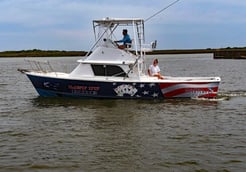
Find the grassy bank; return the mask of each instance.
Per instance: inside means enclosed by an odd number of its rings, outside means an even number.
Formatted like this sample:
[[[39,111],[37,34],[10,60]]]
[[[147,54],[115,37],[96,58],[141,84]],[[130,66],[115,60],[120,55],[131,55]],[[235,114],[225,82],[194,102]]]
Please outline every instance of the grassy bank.
[[[212,53],[214,54],[214,58],[219,58],[223,59],[224,58],[245,59],[246,57],[246,47],[242,48],[233,48],[227,47],[229,48],[213,49],[198,49],[178,50],[155,50],[151,52],[146,53],[150,55],[157,54],[195,54],[208,53]],[[87,52],[85,51],[68,51],[48,50],[42,50],[34,49],[32,50],[10,51],[8,51],[0,52],[0,57],[55,57],[74,56],[85,56]]]
[[[45,51],[47,50],[43,50],[33,49],[35,50],[30,50],[12,51],[8,51],[0,52],[0,57],[52,57],[71,56],[82,56],[86,55],[87,52],[83,51],[65,51],[51,50]],[[151,52],[148,52],[148,54],[186,54],[203,53],[211,53],[214,51],[210,49],[195,49],[193,50],[155,50]]]
[[[33,49],[35,50],[30,50],[12,51],[8,51],[0,52],[0,57],[54,57],[71,56],[82,56],[86,55],[87,52],[83,51],[67,51],[49,50],[43,50]]]

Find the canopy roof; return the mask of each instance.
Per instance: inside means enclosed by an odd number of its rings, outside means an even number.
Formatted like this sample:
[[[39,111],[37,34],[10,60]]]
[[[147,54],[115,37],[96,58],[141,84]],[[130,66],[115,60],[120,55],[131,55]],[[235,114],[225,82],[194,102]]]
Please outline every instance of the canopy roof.
[[[109,17],[98,20],[93,20],[93,23],[96,23],[100,25],[118,24],[119,25],[132,25],[134,23],[144,23],[144,19],[138,18],[107,18]]]

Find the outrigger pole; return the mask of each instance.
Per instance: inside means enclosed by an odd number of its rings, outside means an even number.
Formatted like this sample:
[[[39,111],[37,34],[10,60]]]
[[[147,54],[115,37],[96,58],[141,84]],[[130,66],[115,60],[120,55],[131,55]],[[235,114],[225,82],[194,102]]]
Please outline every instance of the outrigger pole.
[[[146,22],[160,13],[167,9],[175,4],[179,1],[181,0],[177,0],[173,2],[159,11],[151,16],[144,20]]]

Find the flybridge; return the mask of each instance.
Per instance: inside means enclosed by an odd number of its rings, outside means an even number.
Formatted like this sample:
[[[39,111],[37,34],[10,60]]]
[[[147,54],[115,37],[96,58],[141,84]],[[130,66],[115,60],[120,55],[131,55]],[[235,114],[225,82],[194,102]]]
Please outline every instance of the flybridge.
[[[140,54],[142,54],[142,49],[145,43],[144,19],[138,18],[111,18],[107,17],[99,20],[93,20],[93,29],[96,42],[95,43],[91,50],[91,51],[95,48],[98,43],[103,43],[107,40],[112,41],[116,40],[115,32],[118,27],[123,26],[129,28],[129,29],[132,33],[131,38],[132,38],[132,42],[131,49],[133,52],[134,50],[137,55],[140,51]]]

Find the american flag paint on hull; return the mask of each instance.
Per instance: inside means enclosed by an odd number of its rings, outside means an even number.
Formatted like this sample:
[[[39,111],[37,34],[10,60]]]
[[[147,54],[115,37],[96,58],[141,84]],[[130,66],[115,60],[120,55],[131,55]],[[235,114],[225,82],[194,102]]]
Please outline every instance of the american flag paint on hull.
[[[212,83],[176,83],[168,84],[162,83],[160,84],[160,88],[164,97],[169,98],[174,98],[181,97],[179,98],[192,97],[200,97],[211,98],[216,97],[219,83],[218,82],[214,82]]]
[[[132,82],[126,81],[122,82],[110,81],[103,81],[75,80],[60,78],[51,78],[47,77],[28,74],[29,78],[36,89],[40,96],[48,97],[52,96],[67,97],[94,98],[106,98],[129,99],[154,99],[177,98],[192,98],[196,97],[211,98],[216,97],[218,89],[219,82],[174,82],[170,83],[170,80],[160,80],[160,82]]]

